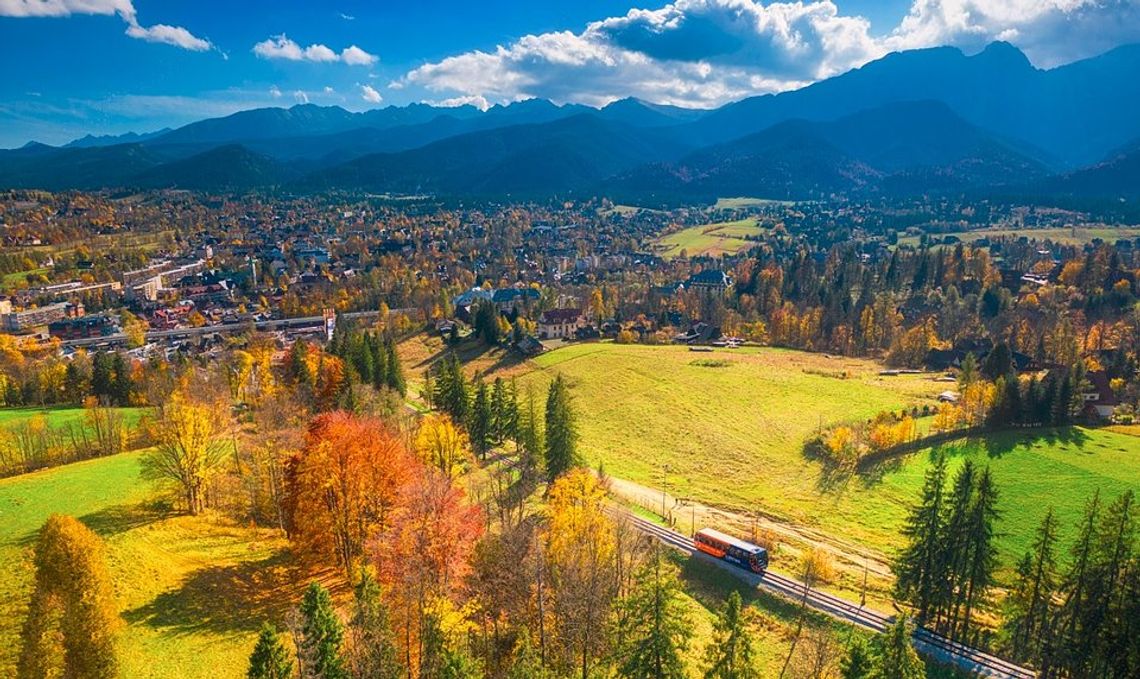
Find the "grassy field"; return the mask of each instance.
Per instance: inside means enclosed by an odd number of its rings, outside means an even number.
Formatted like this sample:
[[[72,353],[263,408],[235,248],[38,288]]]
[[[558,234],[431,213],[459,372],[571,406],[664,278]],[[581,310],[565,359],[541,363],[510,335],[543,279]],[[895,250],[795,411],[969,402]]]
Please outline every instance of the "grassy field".
[[[732,197],[730,198],[719,198],[714,205],[714,209],[737,209],[753,207],[759,207],[775,205],[792,205],[792,201],[786,201],[769,199],[745,197]]]
[[[74,407],[51,407],[45,408],[28,407],[24,408],[0,408],[0,428],[16,424],[42,414],[45,418],[48,425],[54,427],[61,427],[76,423],[83,423],[85,416],[85,409]],[[145,408],[117,408],[129,428],[136,427],[145,410]]]
[[[698,256],[716,256],[735,253],[755,245],[755,241],[745,240],[746,236],[760,236],[764,230],[754,217],[746,219],[691,227],[658,239],[657,246],[663,257],[669,258],[679,256],[683,250],[691,257]]]
[[[0,582],[0,676],[11,676],[18,651],[17,640],[32,582],[31,551],[37,530],[51,513],[74,514],[106,540],[115,588],[126,627],[121,637],[122,677],[154,679],[243,677],[258,626],[267,618],[280,621],[290,603],[296,600],[307,578],[292,566],[284,539],[275,532],[237,526],[216,517],[193,517],[168,514],[152,487],[139,479],[139,453],[130,453],[71,465],[0,481],[0,571],[6,574]]]
[[[940,234],[931,234],[932,238],[942,238],[946,236],[955,236],[967,243],[980,238],[1017,237],[1023,236],[1041,241],[1048,239],[1058,243],[1073,245],[1085,245],[1097,238],[1110,243],[1120,239],[1134,239],[1140,236],[1140,228],[1117,227],[1105,227],[1074,228],[1010,229],[988,229]],[[899,238],[899,245],[918,245],[921,239],[917,235]]]
[[[0,276],[0,290],[9,290],[27,286],[27,275],[32,274],[48,274],[49,268],[37,268],[30,270],[10,273]]]
[[[861,474],[832,470],[802,454],[802,442],[822,424],[868,417],[883,409],[926,403],[945,386],[919,374],[880,378],[875,362],[776,349],[728,350],[714,354],[731,362],[724,368],[703,367],[693,362],[710,356],[688,352],[684,347],[645,347],[602,343],[569,346],[540,356],[534,362],[538,370],[523,379],[542,386],[558,372],[568,379],[579,416],[580,449],[591,464],[603,464],[611,475],[660,489],[664,466],[669,495],[695,499],[739,512],[752,512],[808,528],[821,535],[888,555],[901,544],[899,530],[909,505],[915,501],[932,453],[926,450]],[[1002,494],[1003,518],[998,546],[1007,565],[1024,549],[1047,504],[1056,505],[1068,534],[1085,498],[1098,487],[1111,496],[1127,488],[1140,489],[1140,439],[1113,431],[1078,429],[1028,436],[1018,433],[996,435],[987,441],[947,445],[955,469],[967,457],[990,464]]]

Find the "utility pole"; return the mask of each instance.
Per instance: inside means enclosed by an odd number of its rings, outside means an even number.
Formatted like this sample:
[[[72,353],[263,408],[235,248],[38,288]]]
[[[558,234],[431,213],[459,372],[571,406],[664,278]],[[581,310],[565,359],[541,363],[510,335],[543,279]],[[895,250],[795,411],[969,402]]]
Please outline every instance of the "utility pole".
[[[666,499],[667,477],[668,466],[667,463],[662,463],[662,485],[661,508],[661,515],[663,519],[667,518],[666,513]]]

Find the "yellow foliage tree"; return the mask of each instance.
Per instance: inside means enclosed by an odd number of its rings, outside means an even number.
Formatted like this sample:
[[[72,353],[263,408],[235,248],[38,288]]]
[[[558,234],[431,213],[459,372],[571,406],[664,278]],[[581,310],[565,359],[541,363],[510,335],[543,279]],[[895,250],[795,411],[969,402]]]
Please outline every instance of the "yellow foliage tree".
[[[442,414],[431,414],[423,418],[416,438],[415,445],[417,453],[424,462],[437,468],[449,479],[454,478],[456,474],[461,473],[464,466],[474,461],[467,434],[453,423],[449,416]]]
[[[144,478],[172,483],[178,488],[191,514],[199,514],[205,509],[207,484],[219,472],[230,451],[226,441],[222,437],[226,430],[228,418],[224,414],[220,417],[217,409],[226,407],[222,404],[209,404],[195,401],[184,388],[175,391],[155,422],[152,436],[157,445],[142,460]]]
[[[43,679],[58,677],[90,679],[113,679],[119,673],[114,641],[120,626],[102,540],[74,517],[55,514],[43,525],[35,550],[35,584],[29,612],[21,633],[21,646],[16,675],[17,679]]]

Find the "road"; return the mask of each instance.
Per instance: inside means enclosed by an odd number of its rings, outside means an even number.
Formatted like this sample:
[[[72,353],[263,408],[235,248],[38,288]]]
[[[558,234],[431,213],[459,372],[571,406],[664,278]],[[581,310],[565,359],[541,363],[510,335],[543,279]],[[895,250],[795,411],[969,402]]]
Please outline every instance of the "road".
[[[882,632],[893,622],[894,618],[833,595],[807,588],[802,582],[770,571],[761,576],[695,550],[689,537],[639,517],[630,514],[629,519],[637,529],[660,540],[664,544],[723,568],[749,584],[792,599],[798,602],[805,599],[808,606],[839,619],[876,632]],[[981,651],[950,640],[923,628],[916,628],[913,639],[916,649],[922,654],[980,676],[1014,679],[1031,679],[1036,676],[1034,672]]]

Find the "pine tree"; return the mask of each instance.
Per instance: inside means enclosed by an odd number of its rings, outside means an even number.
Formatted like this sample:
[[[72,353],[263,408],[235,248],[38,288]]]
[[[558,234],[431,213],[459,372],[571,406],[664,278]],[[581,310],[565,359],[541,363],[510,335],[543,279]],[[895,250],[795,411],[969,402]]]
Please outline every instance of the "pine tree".
[[[545,448],[544,433],[538,409],[536,396],[532,385],[528,387],[525,407],[518,414],[518,441],[523,449],[523,461],[525,466],[530,469],[542,468],[545,464],[544,456]]]
[[[476,378],[474,388],[475,394],[472,406],[470,420],[468,424],[469,435],[474,451],[484,459],[492,444],[493,414],[491,408],[491,403],[486,385],[480,378]]]
[[[942,548],[943,528],[943,498],[946,473],[946,458],[941,453],[926,475],[920,503],[912,509],[902,532],[909,542],[897,559],[894,568],[896,575],[896,590],[900,598],[913,601],[919,609],[919,622],[927,620],[935,600],[943,570],[940,562],[944,552]]]
[[[868,645],[860,639],[856,639],[852,643],[840,665],[840,678],[845,679],[869,679],[874,676],[875,668],[874,658]]]
[[[292,679],[292,662],[274,627],[266,621],[262,627],[254,649],[250,657],[247,675],[248,679]]]
[[[877,679],[925,679],[926,674],[925,665],[911,644],[912,625],[905,616],[900,616],[893,624],[889,626],[880,639],[880,665]]]
[[[683,679],[685,675],[683,657],[691,632],[689,621],[680,598],[681,588],[673,568],[664,559],[661,546],[655,546],[648,562],[643,568],[637,579],[636,589],[623,604],[626,613],[624,617],[629,627],[624,634],[624,642],[617,674],[627,679]]]
[[[1099,489],[1088,502],[1083,515],[1078,536],[1071,552],[1070,566],[1062,582],[1061,590],[1065,597],[1057,623],[1056,650],[1049,653],[1042,667],[1047,677],[1053,674],[1054,664],[1076,676],[1083,676],[1096,630],[1089,630],[1085,623],[1090,610],[1095,604],[1095,599],[1090,594],[1092,576],[1091,567],[1095,542],[1095,531],[1100,511]]]
[[[983,598],[987,589],[992,582],[994,572],[997,566],[997,548],[994,543],[995,531],[994,526],[1000,515],[997,509],[998,492],[988,465],[980,475],[967,529],[969,544],[964,612],[960,635],[964,639],[968,639],[972,611],[977,601]]]
[[[1105,676],[1109,665],[1118,663],[1121,642],[1113,633],[1127,623],[1122,616],[1124,602],[1121,594],[1128,591],[1124,584],[1133,554],[1135,539],[1134,493],[1129,489],[1107,507],[1098,531],[1093,555],[1094,589],[1093,604],[1086,619],[1086,625],[1099,631],[1090,661],[1093,676]]]
[[[548,479],[552,481],[559,476],[579,464],[579,460],[576,449],[577,435],[575,421],[570,402],[569,390],[563,377],[559,374],[550,385],[546,404],[545,419],[545,436],[546,440],[545,459]]]
[[[973,503],[976,476],[973,462],[967,459],[955,477],[947,504],[947,515],[944,524],[940,555],[937,559],[939,574],[936,578],[939,584],[936,597],[943,628],[949,627],[952,634],[957,621],[961,606],[965,583],[968,578],[968,566],[971,546],[969,532],[970,509]]]
[[[387,374],[386,382],[387,386],[397,392],[402,396],[406,395],[406,382],[398,355],[395,341],[390,337],[385,341],[386,349],[386,354],[385,363]]]
[[[121,353],[116,352],[112,357],[111,366],[112,375],[111,396],[116,404],[122,406],[129,406],[133,386],[130,373],[130,367]]]
[[[1041,656],[1042,637],[1050,612],[1056,577],[1055,548],[1057,537],[1058,524],[1054,510],[1049,508],[1036,532],[1036,536],[1030,551],[1025,554],[1018,566],[1018,581],[1008,600],[1003,629],[1012,658],[1019,661],[1030,660],[1037,664]]]
[[[94,396],[101,398],[111,398],[113,390],[111,360],[110,356],[104,352],[97,352],[92,359],[92,368],[91,389]]]
[[[388,375],[387,348],[381,337],[374,335],[370,335],[369,347],[372,352],[372,365],[373,373],[371,382],[374,388],[379,391],[382,390],[388,386]]]
[[[344,637],[343,627],[334,610],[329,592],[315,581],[306,591],[300,607],[302,618],[301,640],[298,646],[304,659],[302,675],[316,679],[347,679],[348,675],[344,667],[344,660],[342,656],[342,645]]]
[[[506,436],[507,404],[507,397],[505,385],[501,377],[496,377],[491,390],[490,404],[491,414],[491,424],[490,428],[491,440],[496,444],[502,444]]]
[[[351,663],[354,677],[358,679],[398,679],[403,673],[394,639],[387,608],[382,599],[381,588],[373,576],[365,569],[355,589],[354,613],[349,628],[351,643]]]
[[[706,679],[759,679],[761,674],[758,668],[751,638],[745,626],[741,595],[735,590],[729,594],[725,607],[714,624],[714,639],[705,652],[708,668],[704,675]]]

